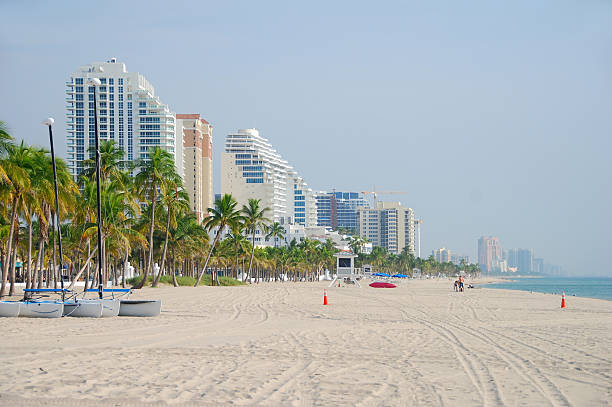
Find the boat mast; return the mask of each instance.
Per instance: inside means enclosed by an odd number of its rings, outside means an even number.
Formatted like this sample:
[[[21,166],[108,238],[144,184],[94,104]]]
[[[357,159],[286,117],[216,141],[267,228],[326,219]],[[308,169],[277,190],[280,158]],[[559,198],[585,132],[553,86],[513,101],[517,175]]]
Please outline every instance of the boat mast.
[[[62,301],[66,300],[65,299],[64,285],[63,274],[63,256],[60,217],[58,197],[58,187],[57,180],[56,163],[55,158],[53,136],[52,129],[52,125],[54,122],[54,118],[49,118],[43,123],[48,126],[51,151],[52,165],[53,171],[53,175],[55,198],[55,214],[59,246],[59,274],[61,283],[62,297]]]
[[[98,248],[98,278],[99,282],[98,289],[99,298],[103,299],[103,291],[102,258],[103,254],[102,250],[101,211],[100,173],[100,157],[97,112],[98,108],[97,104],[96,87],[102,83],[98,78],[90,78],[89,82],[94,88],[93,99],[94,99],[95,143],[95,153],[96,175],[97,201],[97,226]]]

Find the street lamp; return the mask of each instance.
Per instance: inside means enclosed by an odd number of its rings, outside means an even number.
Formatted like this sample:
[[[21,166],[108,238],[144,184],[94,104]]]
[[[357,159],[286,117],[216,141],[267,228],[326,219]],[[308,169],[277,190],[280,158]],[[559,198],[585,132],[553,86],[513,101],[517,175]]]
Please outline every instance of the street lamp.
[[[53,138],[52,127],[54,123],[54,118],[49,117],[42,123],[48,127],[49,134],[49,138],[51,149],[51,153],[53,173],[54,186],[55,198],[55,215],[59,245],[59,271],[61,284],[62,296],[62,302],[65,298],[63,274],[63,256],[60,217],[58,198],[58,191],[56,167]]]
[[[102,265],[103,253],[102,249],[101,212],[100,172],[100,154],[99,145],[98,126],[97,109],[98,111],[96,92],[96,87],[101,85],[100,79],[96,78],[88,78],[88,84],[94,87],[93,97],[94,101],[94,112],[95,144],[95,152],[96,174],[97,202],[97,226],[98,248],[98,278],[99,282],[98,289],[99,299],[103,298],[103,280]]]

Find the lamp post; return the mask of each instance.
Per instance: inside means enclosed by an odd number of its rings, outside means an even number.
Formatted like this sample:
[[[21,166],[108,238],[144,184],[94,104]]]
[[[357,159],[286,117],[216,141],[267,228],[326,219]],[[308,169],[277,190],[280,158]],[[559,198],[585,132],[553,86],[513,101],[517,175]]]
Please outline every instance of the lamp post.
[[[63,258],[62,241],[61,232],[60,217],[58,195],[58,190],[56,166],[53,137],[52,128],[53,123],[54,125],[54,119],[50,117],[42,123],[48,127],[52,162],[54,186],[55,198],[55,215],[56,221],[59,246],[59,270],[62,294],[62,301],[66,300],[65,299],[64,285],[63,274]]]
[[[102,262],[103,258],[102,243],[102,232],[101,228],[102,224],[101,215],[101,201],[100,178],[100,153],[99,146],[98,123],[97,111],[98,109],[97,102],[96,87],[102,84],[99,78],[89,78],[88,84],[94,87],[94,91],[93,95],[94,103],[95,151],[96,175],[97,209],[97,227],[98,249],[98,278],[99,282],[98,289],[99,298],[103,299],[103,281]]]

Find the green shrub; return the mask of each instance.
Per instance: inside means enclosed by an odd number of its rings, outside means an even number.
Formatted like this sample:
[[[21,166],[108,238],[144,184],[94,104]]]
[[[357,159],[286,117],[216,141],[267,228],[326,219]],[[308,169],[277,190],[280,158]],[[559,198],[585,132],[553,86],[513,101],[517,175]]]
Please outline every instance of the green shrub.
[[[196,281],[195,277],[187,276],[177,276],[176,279],[179,286],[194,286]],[[220,277],[219,282],[221,286],[235,286],[244,285],[244,283],[231,277]],[[138,284],[143,277],[137,276],[127,279],[126,278],[126,283],[131,286]],[[172,276],[165,275],[160,278],[160,284],[173,285]],[[211,276],[207,274],[202,277],[199,285],[211,286]],[[147,285],[152,284],[153,280],[152,276],[148,276],[147,281]]]

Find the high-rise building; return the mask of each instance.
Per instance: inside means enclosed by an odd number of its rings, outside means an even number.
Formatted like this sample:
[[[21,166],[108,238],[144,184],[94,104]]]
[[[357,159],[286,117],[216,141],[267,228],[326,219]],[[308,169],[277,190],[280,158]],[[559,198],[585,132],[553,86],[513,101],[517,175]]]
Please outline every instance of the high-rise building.
[[[133,162],[139,159],[149,159],[148,150],[154,147],[159,147],[173,154],[177,171],[181,175],[183,170],[181,143],[176,143],[175,130],[175,115],[155,94],[154,88],[142,74],[135,72],[127,72],[125,64],[113,58],[106,62],[96,62],[90,65],[82,66],[72,73],[66,83],[67,121],[67,161],[70,173],[75,180],[83,169],[83,161],[94,156],[93,147],[95,143],[94,87],[87,83],[89,78],[99,78],[101,83],[97,92],[99,135],[100,140],[114,140],[117,146],[125,152],[125,160]]]
[[[432,250],[432,254],[434,258],[437,262],[442,263],[451,262],[452,254],[451,256],[451,252],[449,249],[442,247],[444,248],[436,249]]]
[[[309,227],[317,225],[317,214],[316,201],[314,193],[297,173],[294,171],[288,175],[293,187],[293,216],[293,223]],[[291,194],[288,195],[291,199]]]
[[[182,139],[182,143],[176,143],[182,145],[183,163],[182,174],[185,191],[189,194],[191,207],[200,222],[207,214],[207,209],[213,206],[212,155],[212,126],[198,114],[176,114],[176,130],[177,138]]]
[[[518,249],[518,272],[525,274],[529,274],[533,272],[533,249]]]
[[[231,193],[241,206],[248,203],[249,198],[260,199],[262,207],[271,208],[265,215],[270,219],[284,225],[303,222],[307,227],[316,225],[316,207],[314,195],[303,180],[289,164],[272,146],[267,139],[261,137],[257,129],[244,129],[226,136],[225,150],[222,154],[221,177],[222,194]]]
[[[544,259],[542,258],[534,258],[533,261],[533,272],[539,274],[543,274],[544,272]]]
[[[488,237],[482,236],[478,242],[478,260],[481,267],[483,271],[488,272],[493,272],[492,265],[493,261],[497,260],[502,259],[502,250],[498,238],[490,236]]]
[[[357,208],[362,207],[370,208],[369,202],[364,197],[362,193],[356,192],[341,192],[336,191],[332,192],[319,192],[316,194],[317,212],[317,224],[320,226],[328,226],[335,230],[339,228],[343,228],[357,233],[359,225]]]
[[[385,248],[391,253],[396,254],[401,253],[404,247],[408,247],[409,253],[415,255],[415,242],[414,213],[413,209],[403,206],[398,202],[377,202],[376,208],[372,208],[362,207],[358,208],[359,231],[359,235],[372,242],[373,245]]]

